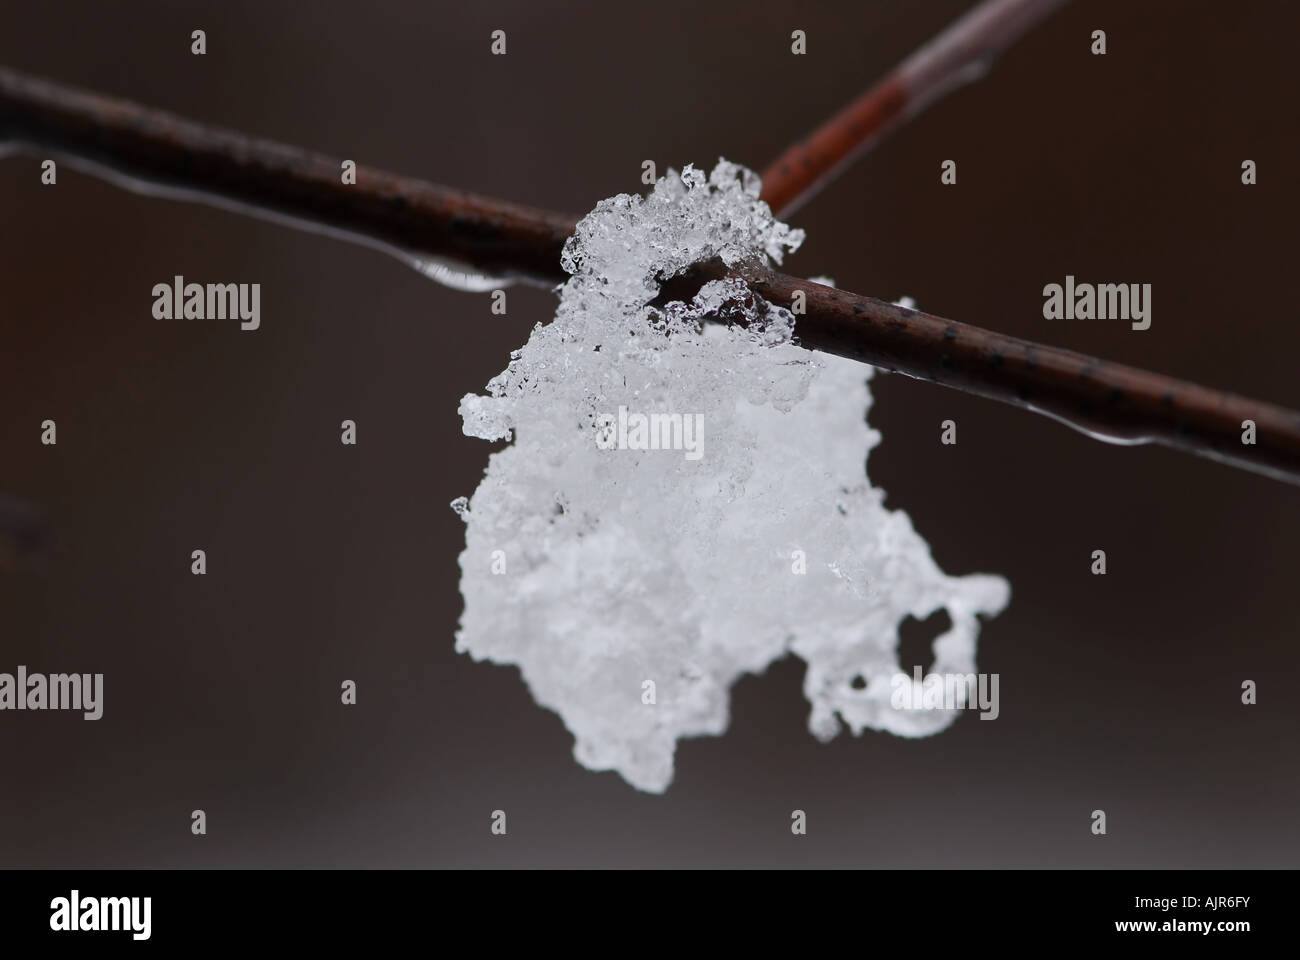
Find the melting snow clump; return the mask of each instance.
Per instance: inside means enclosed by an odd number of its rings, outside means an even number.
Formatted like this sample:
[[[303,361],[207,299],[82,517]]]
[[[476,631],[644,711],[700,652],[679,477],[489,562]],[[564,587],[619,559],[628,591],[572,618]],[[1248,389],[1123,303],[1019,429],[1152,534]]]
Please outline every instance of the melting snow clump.
[[[978,615],[999,613],[1010,597],[1007,582],[993,575],[946,576],[904,512],[887,510],[865,475],[865,458],[881,437],[866,424],[871,367],[805,350],[792,342],[795,316],[757,297],[740,279],[709,281],[691,301],[654,305],[663,281],[704,259],[776,261],[799,245],[804,235],[773,219],[755,173],[721,160],[708,177],[689,166],[662,178],[646,198],[624,194],[601,202],[578,226],[561,259],[568,274],[554,321],[537,327],[482,396],[469,394],[459,404],[467,436],[514,442],[492,455],[474,496],[452,503],[467,525],[461,584],[465,604],[456,646],[476,659],[517,665],[538,704],[557,712],[575,739],[575,759],[592,770],[615,770],[636,788],[660,793],[671,783],[677,740],[726,731],[730,686],[792,652],[808,664],[804,683],[813,735],[828,741],[844,726],[916,737],[935,733],[952,723],[959,709],[896,709],[890,702],[896,685],[899,624],[946,607],[953,626],[934,642],[934,673],[974,674]]]

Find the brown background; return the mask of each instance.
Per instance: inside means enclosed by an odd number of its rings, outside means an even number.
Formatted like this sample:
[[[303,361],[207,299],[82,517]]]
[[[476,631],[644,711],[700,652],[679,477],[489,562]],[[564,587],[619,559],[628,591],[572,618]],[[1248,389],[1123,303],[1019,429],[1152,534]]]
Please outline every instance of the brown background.
[[[446,291],[383,254],[219,211],[135,196],[63,169],[57,187],[41,187],[36,158],[0,160],[0,488],[44,504],[56,531],[42,570],[0,574],[0,668],[106,673],[105,718],[93,724],[62,713],[0,713],[0,865],[73,866],[815,866],[1295,866],[1300,663],[1294,549],[1300,537],[1300,490],[1162,449],[1110,448],[1030,414],[899,377],[879,377],[873,422],[885,435],[869,467],[952,574],[988,569],[1011,579],[1013,602],[981,635],[980,669],[1001,674],[1002,716],[914,742],[876,733],[820,745],[807,733],[801,663],[791,658],[736,686],[729,733],[680,745],[675,785],[659,798],[578,766],[559,718],[536,707],[516,673],[454,654],[462,525],[446,504],[477,485],[490,445],[461,436],[457,399],[484,385],[555,303],[548,291],[512,291],[508,318],[490,316],[487,297]],[[1295,4],[1107,0],[1070,6],[1007,55],[987,79],[948,98],[886,142],[795,218],[811,238],[789,268],[956,318],[1299,407],[1294,268],[1297,191]],[[719,154],[758,168],[968,6],[963,0],[578,4],[52,2],[4,9],[0,63],[260,135],[533,205],[582,213],[602,197],[639,189],[640,162],[711,165]],[[180,272],[189,280],[262,283],[262,330],[244,335],[232,321],[154,321],[150,288]],[[1123,321],[1043,321],[1041,288],[1070,274],[1087,281],[1153,283],[1153,328],[1134,334]],[[508,56],[488,56],[490,30],[508,30]],[[358,447],[338,444],[341,419],[359,421]],[[39,445],[39,421],[58,420],[59,446]],[[509,812],[509,837],[489,836],[492,809]],[[939,186],[940,160],[958,160],[958,186]],[[190,836],[189,811],[208,811],[209,836]],[[793,807],[808,810],[809,836],[790,836]],[[1259,682],[1259,706],[1239,705],[1241,680]],[[1092,29],[1108,30],[1109,55],[1088,54]],[[943,418],[960,424],[956,448],[937,442]],[[808,31],[808,56],[789,55],[791,29]],[[1259,162],[1259,186],[1239,184],[1242,159]],[[1108,813],[1109,836],[1089,835],[1090,810]],[[1090,551],[1107,550],[1110,574],[1090,576]],[[189,575],[194,548],[208,550],[209,576]],[[339,706],[342,679],[358,681],[357,707]],[[208,31],[208,55],[189,54],[193,28]]]

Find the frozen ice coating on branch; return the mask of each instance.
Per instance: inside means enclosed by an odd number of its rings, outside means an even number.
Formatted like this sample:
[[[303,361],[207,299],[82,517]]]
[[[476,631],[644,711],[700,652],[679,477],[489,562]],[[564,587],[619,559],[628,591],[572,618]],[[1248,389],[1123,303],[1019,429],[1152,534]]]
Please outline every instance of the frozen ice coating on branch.
[[[538,704],[556,711],[575,738],[574,757],[591,770],[613,769],[641,790],[662,792],[672,780],[675,745],[680,738],[725,732],[731,683],[792,652],[805,660],[811,731],[820,739],[871,728],[906,736],[931,735],[952,723],[956,710],[904,710],[891,707],[900,621],[947,608],[953,627],[934,642],[935,673],[974,673],[978,615],[1001,611],[1010,594],[1005,580],[985,574],[950,578],[939,569],[905,513],[887,510],[864,474],[865,458],[880,436],[866,424],[871,368],[793,345],[791,313],[761,300],[739,280],[711,281],[692,302],[650,308],[663,280],[710,256],[735,264],[754,256],[778,261],[804,237],[773,219],[754,173],[721,160],[708,178],[691,167],[660,179],[646,199],[626,194],[602,201],[578,226],[561,261],[573,277],[562,286],[555,321],[537,327],[483,396],[467,395],[459,405],[466,435],[514,442],[493,455],[473,498],[453,504],[467,524],[461,586],[465,604],[456,647],[477,659],[517,665]],[[740,323],[701,323],[705,315]]]

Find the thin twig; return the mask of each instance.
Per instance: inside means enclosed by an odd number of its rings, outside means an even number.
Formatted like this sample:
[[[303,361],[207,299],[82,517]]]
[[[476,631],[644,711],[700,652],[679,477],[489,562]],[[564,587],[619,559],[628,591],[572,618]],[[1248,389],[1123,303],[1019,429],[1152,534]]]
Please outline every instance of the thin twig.
[[[0,67],[0,140],[41,150],[137,192],[203,202],[347,236],[421,263],[446,258],[480,274],[524,279],[551,285],[566,278],[559,265],[559,251],[574,227],[574,218],[483,197],[416,179],[358,166],[355,185],[343,183],[342,160],[204,125],[126,101],[68,87]]]
[[[763,174],[763,199],[784,219],[824,187],[885,134],[944,94],[983,75],[995,57],[1067,0],[985,0],[924,45],[880,81],[772,163]]]
[[[806,295],[807,312],[795,329],[803,345],[1046,414],[1102,440],[1124,444],[1153,442],[1300,484],[1300,412],[1063,349],[1043,345],[762,269],[748,273],[749,287],[769,302],[790,304],[797,289]],[[1247,419],[1255,423],[1255,443],[1243,444],[1243,428]]]
[[[362,167],[353,186],[340,183],[340,161],[231,132],[220,131],[118,100],[79,92],[0,68],[0,138],[88,161],[96,171],[165,192],[269,214],[416,256],[455,258],[475,270],[506,274],[549,284],[565,279],[558,257],[574,220]],[[1155,442],[1300,483],[1300,413],[1156,374],[1033,343],[756,267],[738,271],[759,295],[776,304],[794,308],[796,291],[804,292],[807,312],[799,316],[795,334],[803,345],[1044,413],[1114,442]],[[715,263],[700,265],[672,282],[670,292],[682,295],[725,270]],[[1243,446],[1240,433],[1245,419],[1255,421],[1257,443]]]

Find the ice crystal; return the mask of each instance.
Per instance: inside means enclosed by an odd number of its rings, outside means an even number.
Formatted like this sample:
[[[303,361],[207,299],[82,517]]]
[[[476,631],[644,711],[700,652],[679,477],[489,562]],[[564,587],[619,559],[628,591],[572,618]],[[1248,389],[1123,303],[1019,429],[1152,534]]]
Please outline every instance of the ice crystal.
[[[880,436],[865,423],[870,367],[804,350],[791,341],[795,318],[733,278],[706,283],[692,301],[652,307],[663,282],[703,259],[780,261],[804,236],[773,219],[753,172],[721,160],[708,177],[689,166],[660,180],[646,198],[623,194],[601,202],[578,226],[563,253],[566,281],[554,321],[537,327],[483,396],[468,394],[459,405],[466,435],[514,442],[492,456],[473,498],[452,504],[467,524],[461,583],[465,604],[456,647],[477,659],[517,665],[537,702],[557,712],[575,738],[574,757],[588,769],[616,771],[641,790],[660,792],[671,783],[676,742],[685,737],[722,734],[728,724],[729,686],[791,652],[805,660],[811,731],[825,741],[846,725],[856,734],[869,727],[911,737],[935,733],[954,721],[953,709],[905,710],[892,707],[900,621],[946,608],[953,626],[934,642],[935,673],[973,673],[979,615],[999,612],[1010,595],[1005,580],[985,574],[951,578],[939,570],[905,512],[887,510],[865,476],[865,459]]]

